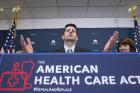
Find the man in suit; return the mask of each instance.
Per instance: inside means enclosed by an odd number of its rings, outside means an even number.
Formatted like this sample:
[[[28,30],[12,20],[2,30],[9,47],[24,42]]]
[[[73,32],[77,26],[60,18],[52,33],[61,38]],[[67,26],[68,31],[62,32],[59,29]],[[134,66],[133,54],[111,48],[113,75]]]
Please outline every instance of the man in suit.
[[[77,27],[75,24],[67,24],[65,27],[64,33],[62,35],[62,39],[64,42],[64,46],[62,48],[58,49],[57,49],[53,52],[60,52],[67,53],[82,52],[89,52],[89,50],[82,48],[77,47],[76,43],[77,43],[78,40]],[[23,36],[24,35],[21,35],[20,40],[21,46],[23,50],[23,53],[33,53],[33,49],[30,38],[26,38],[26,42],[25,40]],[[105,52],[111,52],[112,49],[115,44],[115,43],[118,38],[118,34],[119,34],[116,30],[114,33],[110,38],[106,44],[103,50]]]
[[[67,24],[65,27],[65,29],[62,36],[62,40],[64,41],[64,46],[61,48],[54,51],[57,52],[63,52],[67,53],[82,52],[88,52],[88,50],[85,50],[87,49],[77,47],[76,42],[77,44],[78,39],[77,30],[77,28],[75,24]]]

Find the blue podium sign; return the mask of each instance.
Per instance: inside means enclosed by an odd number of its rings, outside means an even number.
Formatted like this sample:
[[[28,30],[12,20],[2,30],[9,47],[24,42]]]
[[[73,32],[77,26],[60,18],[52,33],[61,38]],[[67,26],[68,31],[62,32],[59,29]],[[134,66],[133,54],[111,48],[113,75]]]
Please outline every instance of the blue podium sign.
[[[140,91],[140,57],[139,53],[84,53],[74,53],[74,54],[56,53],[48,54],[50,53],[46,54],[25,54],[1,55],[0,64],[0,93],[55,93],[139,93]]]

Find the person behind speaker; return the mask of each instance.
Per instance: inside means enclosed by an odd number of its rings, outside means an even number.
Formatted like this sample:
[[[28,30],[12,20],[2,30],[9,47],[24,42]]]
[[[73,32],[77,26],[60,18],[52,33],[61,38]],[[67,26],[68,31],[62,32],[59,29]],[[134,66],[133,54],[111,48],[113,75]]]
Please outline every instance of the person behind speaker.
[[[135,42],[131,39],[127,37],[125,38],[123,38],[119,41],[118,46],[118,52],[136,52],[136,47]]]
[[[125,37],[125,38],[120,39],[118,45],[118,52],[136,52],[136,46],[134,40],[130,39],[132,38]],[[115,32],[110,38],[106,44],[103,51],[106,52],[111,52],[115,44],[118,39],[118,36],[119,34],[116,30]]]

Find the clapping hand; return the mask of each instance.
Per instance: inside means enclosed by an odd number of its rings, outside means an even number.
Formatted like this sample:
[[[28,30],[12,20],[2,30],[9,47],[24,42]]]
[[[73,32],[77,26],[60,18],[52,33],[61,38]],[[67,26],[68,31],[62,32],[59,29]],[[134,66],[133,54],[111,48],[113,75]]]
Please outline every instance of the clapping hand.
[[[23,35],[20,36],[20,42],[22,49],[23,49],[24,53],[33,53],[33,49],[30,38],[26,38],[26,41],[25,41],[25,39],[24,39]],[[27,42],[26,42],[27,41]]]
[[[103,51],[106,52],[111,52],[113,47],[114,47],[115,43],[118,39],[118,36],[119,34],[116,30],[114,33],[110,38],[106,44]]]

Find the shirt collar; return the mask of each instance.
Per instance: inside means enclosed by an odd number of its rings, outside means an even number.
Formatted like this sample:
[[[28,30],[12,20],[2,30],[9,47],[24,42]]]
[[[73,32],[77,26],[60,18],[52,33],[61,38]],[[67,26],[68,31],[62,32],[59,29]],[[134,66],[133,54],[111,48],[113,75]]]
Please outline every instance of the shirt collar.
[[[72,50],[72,51],[74,54],[75,46],[74,44],[70,49],[68,46],[64,45],[65,52],[66,54],[68,50]]]

